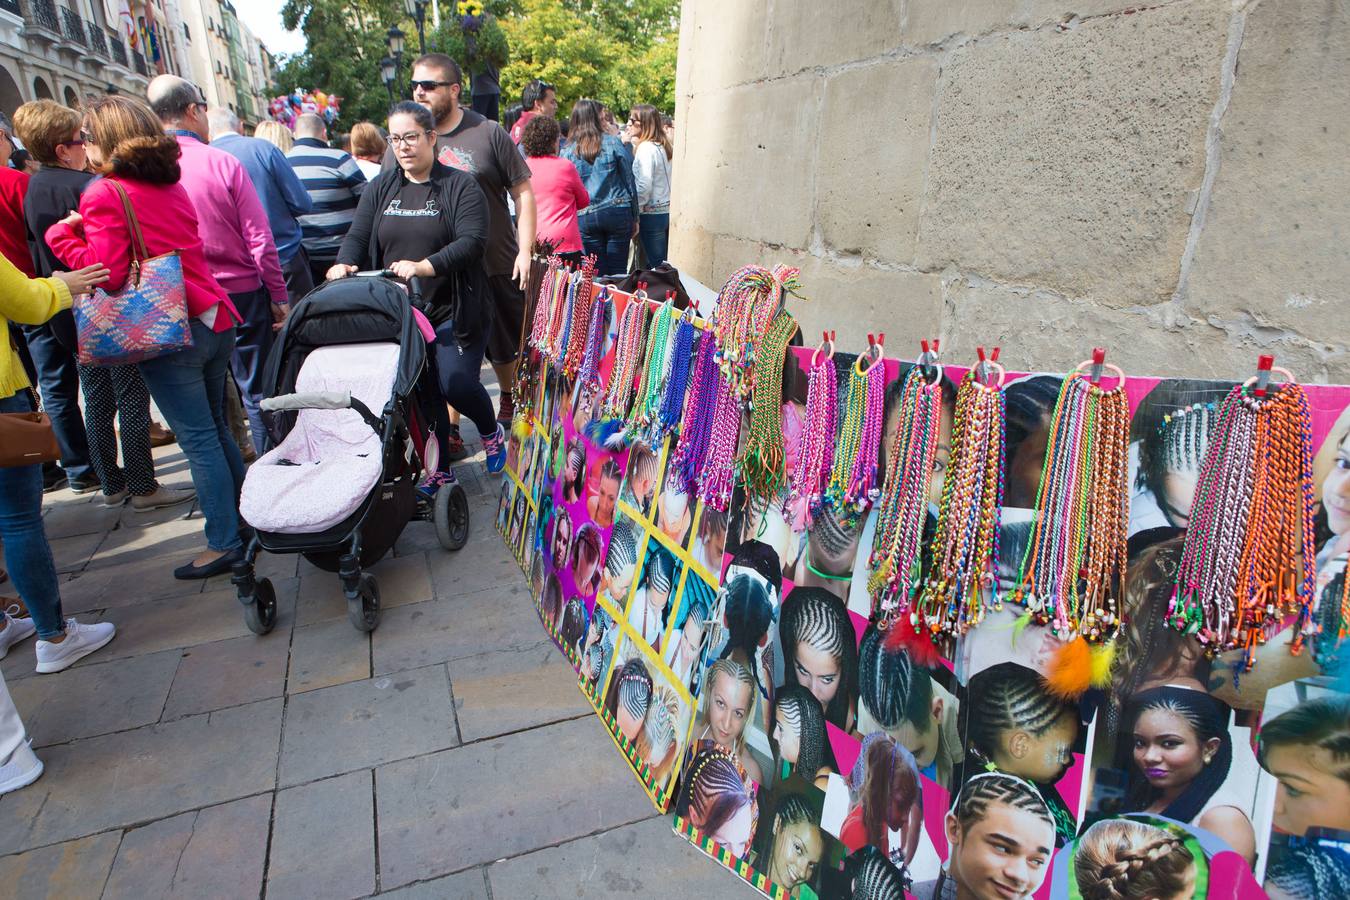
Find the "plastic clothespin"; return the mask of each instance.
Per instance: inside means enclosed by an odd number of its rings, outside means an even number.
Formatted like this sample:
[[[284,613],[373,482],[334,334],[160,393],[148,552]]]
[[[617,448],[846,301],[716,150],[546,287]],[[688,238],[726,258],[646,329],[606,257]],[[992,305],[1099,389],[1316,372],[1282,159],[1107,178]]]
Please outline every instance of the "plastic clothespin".
[[[976,381],[982,383],[987,383],[988,374],[987,369],[985,348],[981,345],[976,347],[978,362],[976,369]]]
[[[1274,355],[1265,354],[1258,356],[1257,380],[1252,394],[1259,399],[1266,396],[1269,387],[1271,372],[1274,365]]]
[[[936,355],[940,354],[940,338],[934,338],[932,342],[933,352]]]
[[[1092,362],[1089,379],[1092,385],[1099,385],[1103,372],[1106,350],[1102,347],[1094,347],[1092,353]]]
[[[998,362],[1000,354],[1001,348],[1000,346],[994,346],[990,359],[991,362]]]

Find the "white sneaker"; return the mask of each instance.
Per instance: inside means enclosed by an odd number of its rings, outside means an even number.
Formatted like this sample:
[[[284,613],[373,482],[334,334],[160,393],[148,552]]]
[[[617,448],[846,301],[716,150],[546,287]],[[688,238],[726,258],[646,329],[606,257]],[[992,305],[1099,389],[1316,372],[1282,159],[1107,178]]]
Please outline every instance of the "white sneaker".
[[[44,764],[36,756],[26,740],[19,745],[5,762],[0,765],[0,795],[22,788],[36,781],[43,774]]]
[[[154,492],[148,495],[131,497],[131,505],[134,512],[146,512],[157,509],[174,506],[195,499],[195,488],[177,489],[159,486]]]
[[[116,632],[115,626],[111,623],[82,624],[71,618],[66,620],[66,637],[64,641],[56,643],[39,639],[36,645],[37,673],[54,673],[64,670],[80,659],[101,648],[112,640]]]
[[[10,648],[35,633],[36,629],[31,618],[15,618],[7,613],[0,613],[0,619],[6,623],[4,629],[0,631],[0,659],[4,659]]]

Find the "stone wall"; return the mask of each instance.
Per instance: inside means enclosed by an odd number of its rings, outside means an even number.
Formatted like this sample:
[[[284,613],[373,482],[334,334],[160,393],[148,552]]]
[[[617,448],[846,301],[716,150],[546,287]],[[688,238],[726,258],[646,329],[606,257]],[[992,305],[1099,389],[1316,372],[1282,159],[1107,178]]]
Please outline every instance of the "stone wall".
[[[808,302],[794,304],[809,342],[833,327],[850,348],[861,348],[866,331],[885,330],[892,353],[912,357],[920,337],[941,335],[948,360],[969,361],[977,344],[1001,344],[1009,367],[1061,369],[1080,361],[1092,345],[1107,345],[1110,359],[1133,373],[1239,378],[1253,369],[1257,352],[1271,352],[1306,381],[1350,382],[1350,0],[1173,0],[1144,7],[1121,0],[851,0],[831,4],[793,0],[684,0],[680,44],[671,259],[714,288],[747,262],[800,265]]]

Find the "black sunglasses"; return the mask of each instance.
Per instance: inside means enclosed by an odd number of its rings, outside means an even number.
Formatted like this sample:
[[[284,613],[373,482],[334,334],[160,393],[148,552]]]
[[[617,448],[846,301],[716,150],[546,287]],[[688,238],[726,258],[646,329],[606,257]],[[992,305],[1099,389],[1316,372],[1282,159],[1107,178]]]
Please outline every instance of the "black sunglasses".
[[[447,87],[452,85],[456,82],[429,80],[412,80],[409,84],[409,88],[410,92],[414,92],[419,88],[426,92],[430,93],[440,87]]]

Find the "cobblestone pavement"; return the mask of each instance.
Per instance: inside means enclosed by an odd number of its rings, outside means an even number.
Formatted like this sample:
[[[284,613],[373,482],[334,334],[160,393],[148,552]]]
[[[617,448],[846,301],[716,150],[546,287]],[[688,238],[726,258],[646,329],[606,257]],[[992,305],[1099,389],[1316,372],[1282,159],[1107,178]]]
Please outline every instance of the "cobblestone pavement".
[[[754,896],[671,832],[667,818],[657,816],[575,685],[575,676],[540,628],[521,573],[492,527],[496,493],[478,454],[458,468],[473,509],[470,542],[455,554],[440,549],[430,523],[410,523],[391,555],[374,566],[386,611],[376,632],[362,635],[349,624],[338,579],[297,556],[263,556],[258,571],[274,580],[280,607],[278,626],[263,638],[249,633],[227,577],[178,583],[170,572],[204,546],[197,508],[138,514],[64,491],[45,498],[46,525],[60,571],[66,614],[117,623],[116,640],[60,675],[34,675],[32,641],[15,646],[0,666],[47,772],[33,786],[0,798],[0,894],[7,897],[118,898],[458,898]],[[158,451],[163,483],[187,485],[187,463],[174,445]]]

